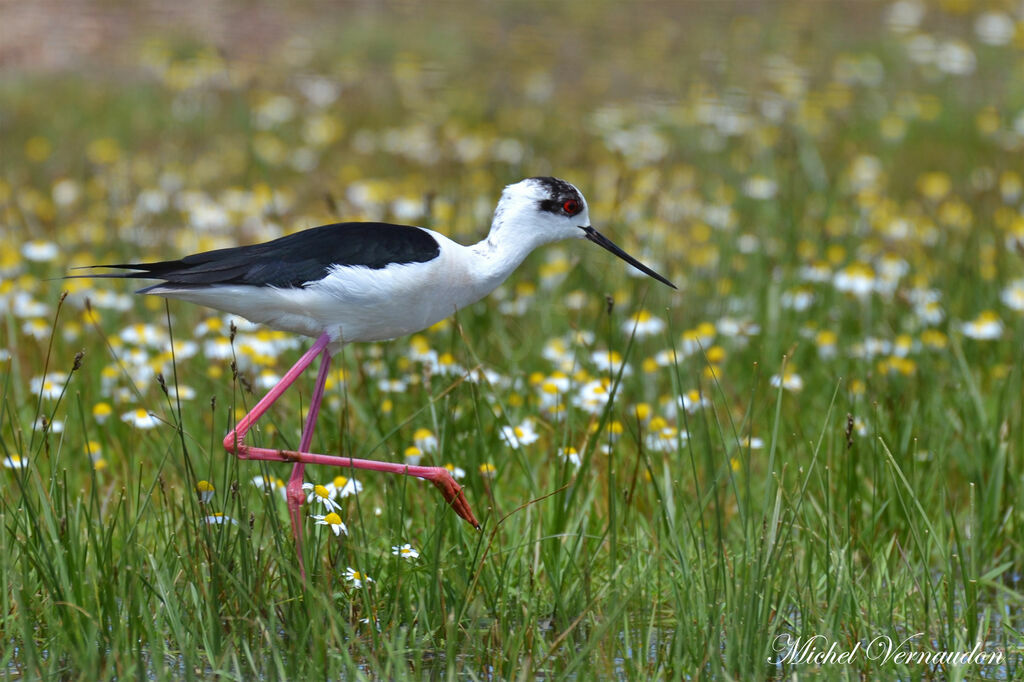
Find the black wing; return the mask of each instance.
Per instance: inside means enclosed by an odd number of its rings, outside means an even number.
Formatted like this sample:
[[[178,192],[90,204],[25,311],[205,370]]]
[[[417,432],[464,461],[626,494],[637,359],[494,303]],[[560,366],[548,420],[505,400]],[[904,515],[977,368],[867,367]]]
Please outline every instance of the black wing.
[[[216,284],[240,284],[260,286],[297,287],[324,278],[332,266],[362,266],[377,270],[392,264],[426,262],[438,256],[441,247],[431,234],[418,227],[367,222],[331,224],[309,229],[259,244],[221,249],[190,255],[179,260],[148,263],[107,264],[93,267],[120,268],[134,271],[107,277],[163,279],[171,285],[196,286]]]

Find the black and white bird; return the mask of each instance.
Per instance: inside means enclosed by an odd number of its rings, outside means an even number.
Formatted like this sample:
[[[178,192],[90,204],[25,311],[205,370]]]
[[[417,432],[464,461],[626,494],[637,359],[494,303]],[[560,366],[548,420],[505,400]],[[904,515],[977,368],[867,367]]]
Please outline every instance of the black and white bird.
[[[445,467],[415,466],[308,452],[332,355],[347,343],[392,339],[423,330],[490,294],[539,246],[566,239],[587,238],[653,278],[675,289],[672,283],[625,252],[591,226],[586,200],[574,185],[553,177],[533,177],[505,187],[486,238],[471,246],[462,245],[431,229],[380,223],[340,223],[316,227],[260,244],[209,251],[170,261],[95,266],[124,269],[128,272],[98,276],[163,280],[138,292],[183,300],[244,317],[253,322],[315,338],[313,346],[224,439],[224,447],[240,458],[293,462],[295,466],[286,491],[301,566],[300,506],[304,499],[302,481],[305,464],[326,464],[416,476],[433,482],[460,516],[479,528],[461,488]],[[298,452],[243,445],[246,432],[320,354],[323,358]]]

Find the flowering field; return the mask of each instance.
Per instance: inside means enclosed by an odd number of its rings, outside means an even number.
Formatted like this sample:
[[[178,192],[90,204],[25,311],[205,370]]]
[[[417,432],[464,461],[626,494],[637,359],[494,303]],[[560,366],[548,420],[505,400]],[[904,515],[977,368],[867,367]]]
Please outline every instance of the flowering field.
[[[43,31],[0,54],[0,369],[0,637],[5,674],[30,678],[644,678],[789,676],[1013,679],[1022,675],[1024,611],[1024,8],[1013,2],[934,1],[621,4],[580,2],[413,6],[226,5],[179,15],[87,3],[35,25],[32,7],[0,9],[0,22]],[[595,226],[680,287],[673,292],[583,241],[540,249],[492,296],[427,331],[391,342],[348,346],[334,362],[312,451],[450,467],[484,526],[478,533],[449,510],[429,483],[314,466],[307,469],[305,581],[300,577],[283,494],[288,465],[234,460],[220,440],[311,343],[208,310],[133,294],[131,282],[61,278],[80,265],[155,260],[263,240],[337,220],[376,220],[428,226],[467,244],[483,238],[503,185],[537,174],[564,177],[586,194]],[[295,449],[314,380],[311,372],[261,421],[254,443]],[[845,662],[807,655],[806,644],[852,653]],[[998,656],[954,664],[938,654],[974,651]],[[883,655],[884,637],[913,656]]]

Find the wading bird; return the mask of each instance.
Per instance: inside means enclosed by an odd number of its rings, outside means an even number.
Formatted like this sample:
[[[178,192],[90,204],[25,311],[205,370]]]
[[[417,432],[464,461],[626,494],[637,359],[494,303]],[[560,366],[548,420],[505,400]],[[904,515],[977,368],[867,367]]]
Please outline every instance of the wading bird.
[[[631,256],[590,226],[587,203],[576,187],[555,177],[534,177],[506,186],[498,203],[487,238],[468,247],[426,228],[378,223],[339,223],[312,228],[264,243],[205,252],[170,261],[93,266],[128,270],[122,273],[95,276],[163,280],[138,292],[202,304],[273,328],[316,338],[311,348],[224,438],[224,448],[239,458],[295,463],[285,491],[302,574],[301,515],[304,469],[307,464],[321,464],[414,476],[433,482],[456,513],[475,527],[480,528],[460,486],[445,467],[416,466],[309,452],[332,356],[348,343],[392,339],[423,330],[486,296],[502,283],[536,247],[560,240],[585,237],[648,275],[675,289],[669,281]],[[245,434],[319,355],[322,361],[297,452],[245,445]]]

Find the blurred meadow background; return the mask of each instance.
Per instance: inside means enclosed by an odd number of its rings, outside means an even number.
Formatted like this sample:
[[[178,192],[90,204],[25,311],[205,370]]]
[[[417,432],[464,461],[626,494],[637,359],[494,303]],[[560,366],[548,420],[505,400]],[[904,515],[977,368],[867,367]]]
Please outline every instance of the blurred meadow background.
[[[33,678],[554,679],[861,677],[1012,679],[1022,675],[1024,247],[1024,11],[1021,1],[580,2],[405,3],[7,2],[0,4],[0,630],[0,676]],[[485,528],[476,533],[425,482],[311,467],[306,475],[328,493],[305,506],[307,584],[299,578],[282,491],[288,465],[235,461],[220,439],[309,343],[187,304],[133,295],[131,282],[60,278],[79,265],[167,258],[266,239],[327,222],[367,219],[426,225],[467,243],[483,238],[503,185],[548,173],[572,181],[586,194],[595,226],[680,286],[672,292],[585,243],[541,249],[492,297],[409,339],[350,347],[335,362],[313,451],[450,466]],[[881,636],[912,639],[911,650],[1003,652],[994,665],[895,664],[858,656],[850,666],[783,663],[787,641],[817,634],[847,651]],[[261,422],[257,443],[295,448],[313,373]]]

